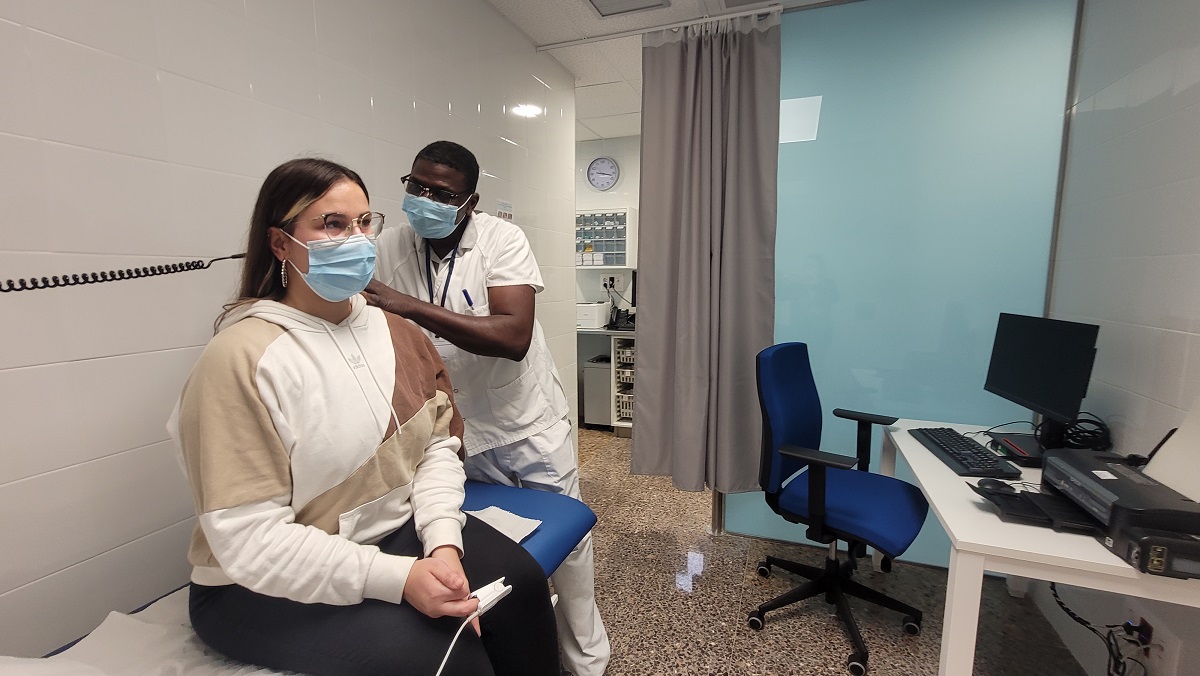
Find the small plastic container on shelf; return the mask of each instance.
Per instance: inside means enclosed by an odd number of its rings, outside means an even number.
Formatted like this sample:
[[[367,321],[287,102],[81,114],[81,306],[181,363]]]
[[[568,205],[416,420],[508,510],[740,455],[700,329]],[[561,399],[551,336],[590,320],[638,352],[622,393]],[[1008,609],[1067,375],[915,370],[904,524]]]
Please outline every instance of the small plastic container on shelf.
[[[615,393],[615,399],[617,418],[620,419],[632,420],[633,416],[633,395],[631,391],[630,393]]]
[[[617,368],[615,371],[617,384],[634,384],[634,370],[632,369]]]
[[[617,362],[623,364],[635,364],[635,348],[631,347],[622,347],[618,346],[615,351],[615,357]]]

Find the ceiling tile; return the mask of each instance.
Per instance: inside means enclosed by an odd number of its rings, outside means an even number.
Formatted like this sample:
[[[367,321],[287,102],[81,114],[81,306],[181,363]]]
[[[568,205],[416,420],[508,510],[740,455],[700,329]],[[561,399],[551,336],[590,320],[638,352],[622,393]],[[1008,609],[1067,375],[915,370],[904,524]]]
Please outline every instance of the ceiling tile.
[[[638,79],[642,78],[642,40],[640,36],[632,36],[595,43],[600,53],[617,71],[624,80]]]
[[[601,16],[608,17],[633,12],[655,9],[660,9],[670,5],[669,0],[587,0]]]
[[[601,137],[580,122],[576,121],[576,142],[582,141],[595,140]]]
[[[584,128],[605,138],[640,134],[641,66],[641,35],[636,35],[548,51],[575,78],[577,118],[585,121]],[[538,46],[652,28],[679,22],[698,20],[714,14],[714,7],[724,8],[727,4],[719,0],[671,0],[670,7],[603,18],[584,0],[486,0]],[[784,7],[818,4],[827,0],[780,0]],[[738,7],[746,6],[746,0],[739,0]]]
[[[641,97],[628,82],[621,82],[576,88],[576,118],[602,117],[640,112]]]
[[[580,24],[577,29],[591,37],[606,35],[632,30],[638,30],[702,17],[707,13],[701,0],[672,0],[671,6],[664,8],[637,12],[605,18],[600,18],[597,12],[589,6],[583,6],[591,20]],[[570,0],[565,2],[552,0],[535,0],[529,4],[546,3],[554,7],[570,7],[575,4],[575,0]],[[583,5],[587,0],[577,0]]]
[[[555,0],[488,0],[491,4],[531,39],[537,45],[548,44],[579,39],[589,36],[578,30],[579,19],[562,10],[558,5],[568,5],[586,0],[572,0],[560,3]],[[592,12],[589,7],[579,7],[580,12]]]
[[[603,138],[612,138],[641,135],[640,112],[630,114],[590,118],[580,118],[579,122]]]
[[[598,44],[591,44],[552,50],[547,52],[556,59],[569,71],[575,76],[575,86],[587,86],[621,81],[623,78],[616,68],[602,53]]]

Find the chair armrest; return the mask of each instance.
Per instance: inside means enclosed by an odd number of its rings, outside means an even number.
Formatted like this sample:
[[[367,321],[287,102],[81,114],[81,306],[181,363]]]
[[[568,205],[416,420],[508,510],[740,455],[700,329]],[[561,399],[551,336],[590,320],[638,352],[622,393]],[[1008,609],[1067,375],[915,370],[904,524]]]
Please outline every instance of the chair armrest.
[[[837,417],[857,421],[857,438],[856,449],[859,462],[858,469],[862,471],[870,471],[871,451],[871,440],[872,424],[887,426],[894,424],[899,418],[843,409],[835,409],[833,412]]]
[[[781,454],[806,461],[814,464],[841,469],[851,469],[858,463],[858,459],[854,457],[834,454],[818,450],[804,448],[791,445],[784,445],[778,450]]]
[[[780,455],[807,461],[808,511],[806,538],[828,545],[837,536],[825,530],[827,467],[847,470],[852,469],[859,461],[857,457],[846,456],[790,445],[784,445],[779,448]]]
[[[834,415],[841,418],[885,426],[889,426],[898,421],[898,417],[885,416],[839,408],[832,411]]]

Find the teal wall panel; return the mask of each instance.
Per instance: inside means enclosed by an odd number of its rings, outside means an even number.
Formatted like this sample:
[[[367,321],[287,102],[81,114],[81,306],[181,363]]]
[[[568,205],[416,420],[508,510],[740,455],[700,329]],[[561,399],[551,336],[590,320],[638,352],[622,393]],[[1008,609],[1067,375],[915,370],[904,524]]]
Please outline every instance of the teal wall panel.
[[[824,449],[853,454],[854,425],[828,413],[839,406],[904,417],[991,425],[1031,417],[1030,412],[982,390],[998,313],[1042,314],[1046,288],[1076,7],[1076,0],[867,0],[784,15],[782,30],[782,99],[823,96],[817,140],[780,145],[776,288],[776,341],[808,342],[825,411]],[[801,541],[803,531],[769,512],[759,492],[729,496],[725,515],[727,531]],[[924,533],[903,558],[941,565],[947,563],[948,541],[931,515]]]

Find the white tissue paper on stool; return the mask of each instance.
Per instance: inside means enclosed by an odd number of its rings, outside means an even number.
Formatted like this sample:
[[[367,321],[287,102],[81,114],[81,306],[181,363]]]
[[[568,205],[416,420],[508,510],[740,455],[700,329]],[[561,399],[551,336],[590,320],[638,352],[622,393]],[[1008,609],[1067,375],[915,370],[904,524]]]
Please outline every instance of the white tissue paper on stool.
[[[463,511],[487,523],[519,544],[540,526],[541,521],[520,516],[507,511],[495,506],[490,506],[482,510],[472,511]]]

